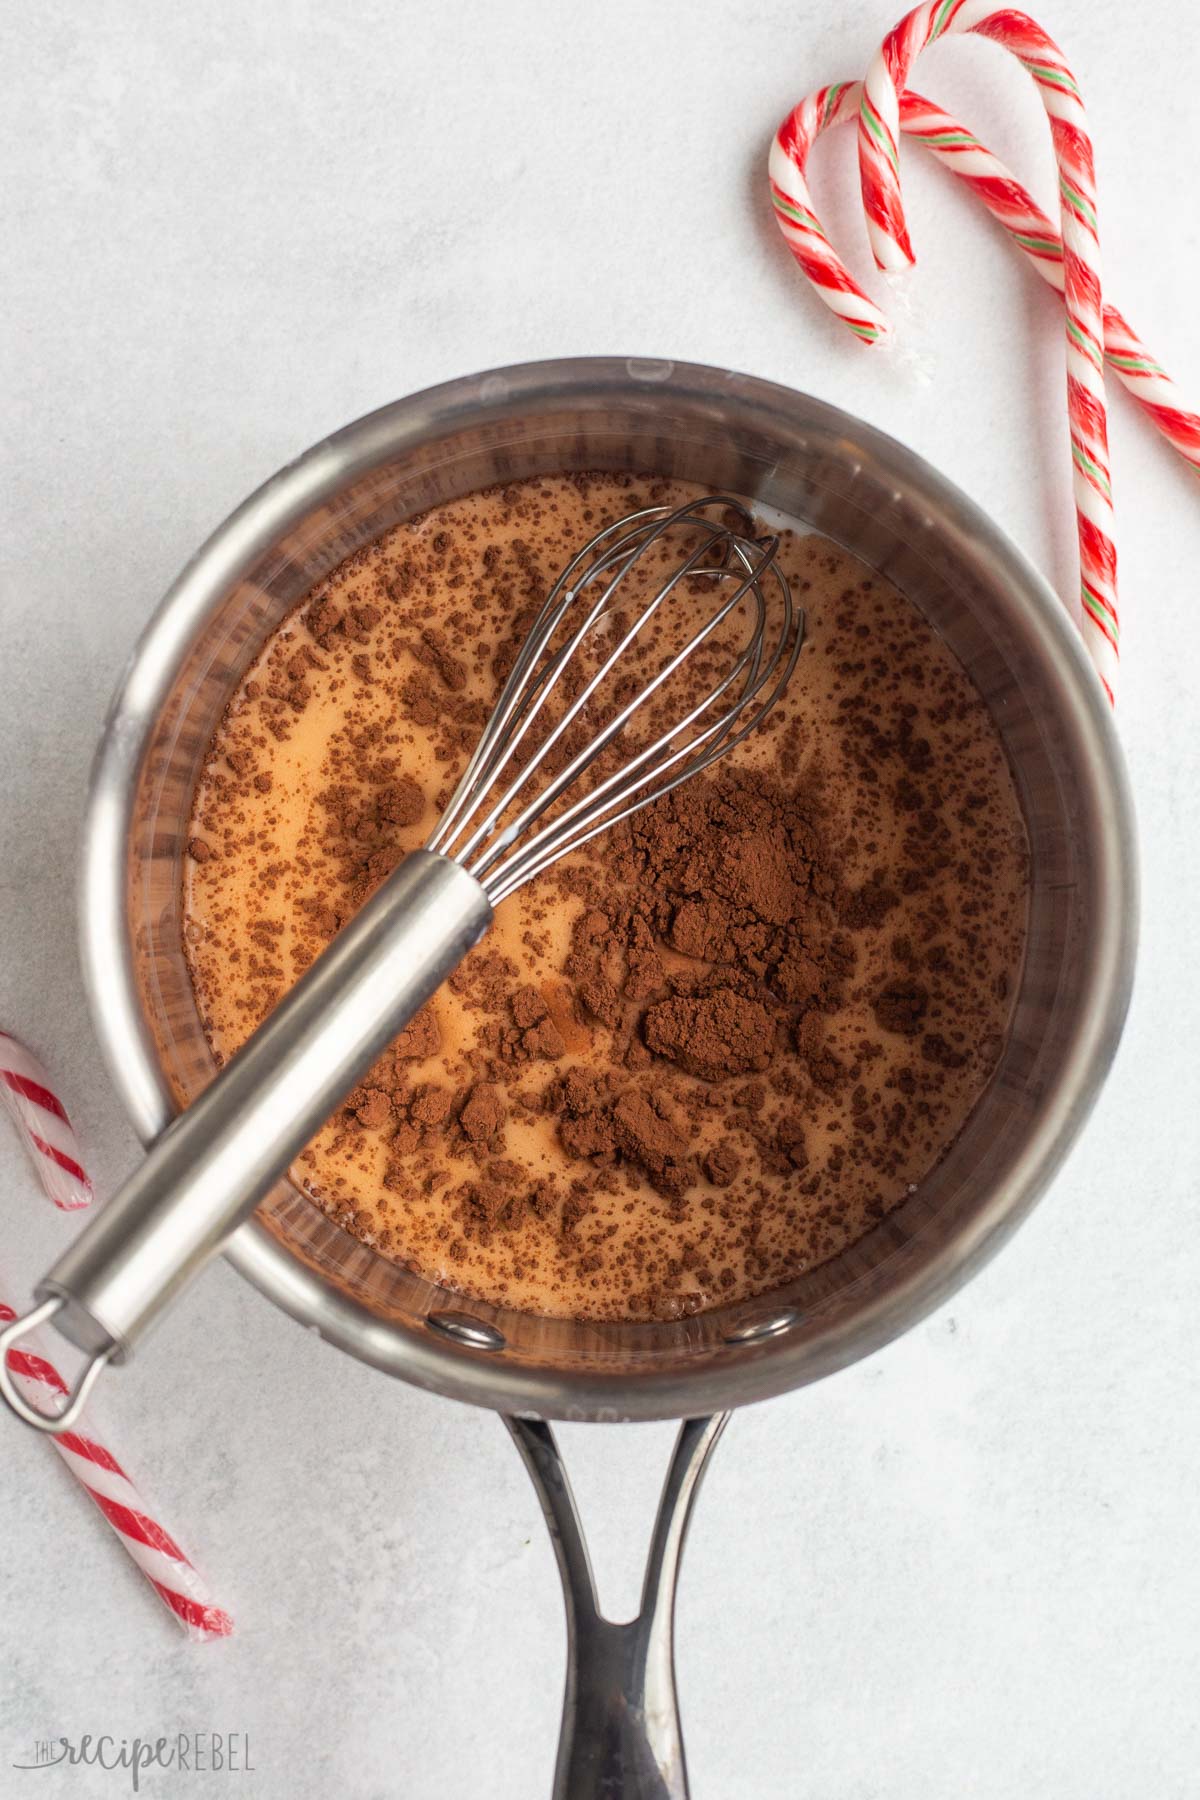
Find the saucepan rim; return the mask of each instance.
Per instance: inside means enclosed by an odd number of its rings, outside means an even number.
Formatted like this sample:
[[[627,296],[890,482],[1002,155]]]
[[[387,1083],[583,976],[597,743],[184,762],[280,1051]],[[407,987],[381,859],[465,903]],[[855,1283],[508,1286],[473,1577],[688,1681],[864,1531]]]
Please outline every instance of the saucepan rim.
[[[507,1412],[554,1418],[625,1419],[691,1416],[768,1397],[854,1362],[918,1322],[981,1266],[1023,1218],[1050,1182],[1088,1115],[1115,1053],[1132,988],[1138,900],[1134,819],[1124,761],[1107,703],[1065,610],[1046,582],[978,507],[915,453],[851,416],[802,392],[730,370],[650,358],[584,357],[522,364],[458,378],[371,412],[319,443],[267,481],[220,525],[169,589],[128,660],[96,753],[86,818],[80,894],[82,960],[94,1023],[118,1091],[143,1142],[151,1142],[173,1115],[170,1093],[139,1006],[126,918],[125,868],[137,781],[148,738],[190,646],[212,607],[253,559],[362,471],[457,428],[553,401],[628,401],[634,392],[697,407],[741,401],[749,408],[784,410],[868,457],[905,492],[933,508],[1020,597],[1031,616],[1093,779],[1098,890],[1106,897],[1092,925],[1090,985],[1064,1076],[1004,1181],[929,1266],[918,1267],[813,1344],[766,1333],[727,1359],[621,1374],[603,1366],[543,1369],[432,1331],[403,1331],[324,1281],[257,1219],[242,1226],[224,1251],[237,1270],[292,1316],[359,1358],[427,1389]]]

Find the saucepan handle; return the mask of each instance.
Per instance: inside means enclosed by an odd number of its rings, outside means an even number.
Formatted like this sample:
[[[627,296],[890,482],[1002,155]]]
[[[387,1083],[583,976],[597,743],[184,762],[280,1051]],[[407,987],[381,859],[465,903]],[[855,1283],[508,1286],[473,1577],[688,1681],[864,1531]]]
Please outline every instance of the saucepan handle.
[[[562,1723],[553,1789],[554,1800],[688,1800],[686,1762],[675,1688],[673,1632],[676,1583],[691,1512],[709,1456],[729,1419],[727,1413],[682,1422],[660,1498],[644,1580],[640,1613],[622,1625],[601,1616],[587,1550],[569,1481],[551,1428],[545,1422],[509,1417],[506,1421],[537,1492],[553,1543],[563,1589],[568,1639],[567,1666]]]

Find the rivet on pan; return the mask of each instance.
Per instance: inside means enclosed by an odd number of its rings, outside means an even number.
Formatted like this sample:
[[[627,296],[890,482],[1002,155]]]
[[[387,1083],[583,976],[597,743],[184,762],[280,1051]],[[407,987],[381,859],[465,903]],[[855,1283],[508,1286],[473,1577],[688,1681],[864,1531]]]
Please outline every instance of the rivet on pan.
[[[490,1351],[496,1351],[506,1348],[505,1336],[495,1327],[466,1314],[451,1312],[438,1312],[427,1315],[427,1323],[431,1328],[452,1339],[475,1349]]]
[[[754,1342],[780,1334],[800,1322],[803,1315],[796,1307],[783,1307],[772,1311],[759,1314],[733,1328],[724,1334],[725,1342],[732,1344]]]
[[[673,361],[666,359],[644,358],[626,358],[626,372],[631,379],[650,383],[664,382],[670,379],[674,369]]]

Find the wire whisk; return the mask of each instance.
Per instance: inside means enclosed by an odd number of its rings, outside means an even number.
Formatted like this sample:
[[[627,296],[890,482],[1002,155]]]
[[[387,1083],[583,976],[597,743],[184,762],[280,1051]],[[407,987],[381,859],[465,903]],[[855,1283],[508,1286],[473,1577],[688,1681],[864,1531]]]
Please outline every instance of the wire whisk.
[[[554,862],[708,767],[746,738],[780,698],[793,672],[804,638],[804,620],[778,562],[779,537],[754,535],[754,519],[742,501],[713,494],[675,508],[651,506],[629,514],[599,532],[575,555],[554,583],[531,626],[473,755],[426,847],[455,861],[480,882],[494,906]],[[730,621],[736,638],[710,688],[676,720],[557,812],[560,799],[631,726],[655,695]],[[624,698],[621,663],[647,647],[646,630],[675,596],[699,617],[688,640],[641,679],[632,698]],[[625,615],[631,581],[654,547],[678,532],[692,541],[666,577]],[[605,620],[617,623],[616,642],[580,680],[582,654]],[[554,752],[581,721],[590,735],[558,768]],[[616,692],[603,717],[605,685]],[[556,695],[566,701],[557,717],[550,703]]]
[[[666,794],[741,743],[783,694],[801,647],[805,623],[777,561],[778,538],[755,536],[752,514],[734,498],[715,494],[677,508],[648,507],[593,536],[556,580],[519,651],[483,735],[427,847],[406,857],[181,1117],[159,1138],[140,1167],[36,1289],[34,1310],[0,1330],[0,1395],[25,1422],[52,1434],[68,1429],[103,1364],[127,1349],[256,1205],[325,1119],[488,929],[498,902],[572,850]],[[88,1353],[80,1378],[60,1409],[46,1413],[23,1396],[10,1376],[6,1351],[34,1325],[51,1322]],[[677,532],[684,540],[672,566],[666,540]]]

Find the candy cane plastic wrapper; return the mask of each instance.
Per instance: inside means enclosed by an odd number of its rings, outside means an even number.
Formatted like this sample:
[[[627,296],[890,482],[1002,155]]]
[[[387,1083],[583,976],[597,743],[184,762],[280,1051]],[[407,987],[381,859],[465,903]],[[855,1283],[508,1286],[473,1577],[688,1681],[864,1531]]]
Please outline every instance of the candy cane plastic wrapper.
[[[234,1626],[229,1614],[214,1604],[207,1587],[189,1559],[149,1511],[116,1457],[96,1439],[79,1431],[67,1431],[49,1441],[108,1522],[144,1576],[189,1636],[201,1641],[230,1635]],[[35,1351],[12,1349],[8,1355],[9,1366],[22,1385],[39,1404],[44,1404],[44,1391],[65,1395],[68,1387],[54,1366]],[[9,1323],[16,1317],[11,1307],[0,1301],[0,1322]]]
[[[214,1604],[206,1584],[179,1546],[150,1513],[119,1462],[103,1444],[82,1431],[68,1431],[50,1439],[55,1449],[110,1525],[137,1566],[189,1636],[201,1641],[230,1635],[234,1626],[229,1614]],[[60,1207],[77,1208],[88,1204],[94,1192],[65,1109],[45,1068],[27,1047],[9,1034],[0,1030],[0,1088],[48,1196]],[[66,1395],[67,1385],[55,1367],[34,1349],[9,1350],[7,1364],[31,1398],[40,1403],[46,1393]],[[0,1323],[11,1323],[17,1314],[0,1299]]]
[[[0,1096],[14,1120],[45,1191],[58,1207],[68,1211],[89,1205],[93,1197],[93,1186],[83,1164],[79,1144],[63,1103],[57,1095],[46,1069],[28,1047],[7,1033],[0,1030]]]
[[[1063,290],[1067,317],[1068,406],[1080,556],[1082,627],[1094,664],[1111,701],[1115,684],[1119,634],[1103,372],[1106,350],[1154,421],[1191,462],[1200,440],[1195,416],[1178,407],[1169,382],[1117,313],[1106,316],[1102,304],[1092,145],[1077,84],[1055,42],[1027,15],[980,0],[937,0],[912,11],[885,40],[861,87],[841,83],[821,91],[795,109],[777,134],[771,161],[772,190],[779,221],[794,253],[825,301],[868,343],[887,335],[887,318],[859,289],[829,244],[811,202],[803,170],[814,137],[853,107],[857,109],[863,203],[877,266],[896,273],[914,261],[900,189],[898,146],[907,100],[928,110],[928,104],[905,94],[909,70],[921,50],[940,37],[973,31],[1008,49],[1033,78],[1048,114],[1059,172],[1062,237],[1047,246],[1042,216],[1015,182],[1010,193],[980,191],[1001,221],[1010,203],[1015,220],[1027,204],[1033,230],[1012,232],[1027,253],[1059,268],[1044,270]],[[981,146],[944,114],[931,132],[916,131],[942,159],[980,157],[975,167],[955,170],[984,184],[1012,178]]]

